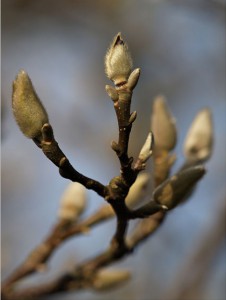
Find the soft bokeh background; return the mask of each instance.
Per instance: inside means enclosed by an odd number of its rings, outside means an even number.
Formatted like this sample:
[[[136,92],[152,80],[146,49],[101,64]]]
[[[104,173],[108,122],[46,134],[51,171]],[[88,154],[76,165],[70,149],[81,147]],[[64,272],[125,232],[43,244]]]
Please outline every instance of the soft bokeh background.
[[[225,245],[225,211],[226,191],[225,186],[226,164],[225,158],[226,148],[225,34],[225,0],[162,1],[152,0],[128,1],[54,0],[2,0],[2,277],[6,277],[45,236],[55,221],[60,197],[67,184],[66,180],[60,177],[57,170],[31,141],[22,136],[12,117],[11,108],[12,81],[20,68],[26,69],[33,81],[34,85],[48,112],[57,139],[61,147],[78,170],[106,184],[114,176],[119,173],[119,164],[109,145],[112,139],[117,139],[117,124],[111,101],[106,94],[104,86],[109,83],[104,74],[103,58],[110,42],[115,34],[121,31],[131,50],[135,67],[141,67],[142,73],[139,83],[134,93],[132,108],[139,113],[131,135],[130,154],[137,155],[148,131],[152,99],[160,93],[165,95],[178,123],[179,139],[177,149],[178,159],[175,170],[183,163],[182,145],[187,130],[197,111],[206,106],[210,107],[213,113],[215,136],[214,154],[207,164],[208,172],[190,201],[171,212],[163,226],[131,256],[116,265],[132,270],[133,276],[131,281],[118,289],[102,294],[86,291],[63,296],[64,300],[78,299],[167,300],[222,300],[226,298],[225,285],[226,278]],[[98,226],[86,236],[72,239],[57,251],[50,262],[50,276],[54,276],[77,262],[92,256],[106,248],[114,231],[114,220]],[[104,202],[94,193],[89,191],[89,205],[86,216]],[[62,299],[62,296],[54,296],[53,299]]]

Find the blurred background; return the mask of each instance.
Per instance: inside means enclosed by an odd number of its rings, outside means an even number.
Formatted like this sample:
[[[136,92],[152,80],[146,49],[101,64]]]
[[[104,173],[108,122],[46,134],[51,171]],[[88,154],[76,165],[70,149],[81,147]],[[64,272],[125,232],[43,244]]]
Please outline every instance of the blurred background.
[[[66,179],[61,178],[56,167],[47,160],[33,142],[23,136],[12,117],[11,107],[12,82],[21,67],[27,71],[48,112],[58,143],[77,170],[106,184],[119,172],[119,162],[110,147],[110,141],[117,138],[117,123],[112,103],[105,91],[105,85],[109,83],[104,73],[104,55],[114,35],[120,31],[128,44],[134,60],[134,67],[141,67],[141,76],[133,97],[132,109],[139,113],[131,134],[130,155],[137,155],[149,129],[152,99],[160,93],[166,97],[177,122],[179,136],[176,151],[178,159],[172,171],[177,170],[183,162],[183,142],[188,129],[197,112],[204,107],[212,108],[215,135],[214,152],[207,165],[208,172],[189,201],[171,212],[162,227],[131,255],[114,266],[130,269],[133,275],[131,281],[119,288],[106,293],[98,293],[91,291],[82,291],[76,294],[70,293],[63,296],[65,300],[75,299],[86,300],[106,299],[137,300],[222,300],[226,298],[225,284],[226,280],[225,208],[226,198],[225,178],[226,174],[226,96],[225,83],[226,77],[225,44],[225,0],[158,0],[116,0],[112,1],[102,0],[38,0],[2,0],[2,189],[2,278],[6,277],[46,235],[56,220],[60,197],[68,183]],[[49,274],[33,278],[33,282],[42,281],[68,269],[74,264],[98,253],[106,248],[114,232],[115,221],[111,220],[104,225],[95,227],[87,236],[73,238],[56,251],[49,264]],[[102,204],[103,200],[93,192],[88,192],[89,202],[85,217]],[[50,299],[63,299],[61,295]]]

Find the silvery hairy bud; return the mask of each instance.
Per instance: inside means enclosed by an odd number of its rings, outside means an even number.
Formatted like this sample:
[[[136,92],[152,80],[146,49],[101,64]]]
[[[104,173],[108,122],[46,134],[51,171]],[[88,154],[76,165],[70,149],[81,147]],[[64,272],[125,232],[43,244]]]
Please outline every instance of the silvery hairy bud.
[[[128,79],[131,72],[132,66],[132,59],[127,46],[125,42],[123,40],[121,36],[121,33],[118,33],[114,38],[112,43],[105,57],[105,71],[108,78],[113,81],[115,85],[120,85],[127,82]]]
[[[60,220],[70,221],[74,221],[82,214],[86,207],[87,198],[86,196],[86,192],[85,188],[81,184],[72,182],[68,185],[63,194],[61,200],[60,207],[58,215]]]
[[[205,173],[205,170],[203,166],[194,166],[178,173],[167,180],[157,187],[153,193],[153,199],[160,204],[165,205],[168,209],[172,209],[178,204],[182,202],[187,195],[194,187],[198,181],[202,178]]]
[[[125,270],[101,270],[99,271],[98,271],[94,279],[93,284],[93,288],[97,290],[107,290],[113,288],[118,285],[123,283],[129,279],[130,279],[131,275],[129,271]]]
[[[213,141],[213,128],[211,111],[208,109],[202,109],[196,116],[193,122],[192,123],[185,140],[184,146],[184,150],[185,156],[188,160],[199,161],[203,161],[207,160],[210,156],[212,151]]]
[[[175,120],[170,112],[168,107],[167,106],[165,98],[163,96],[159,96],[154,100],[153,105],[151,119],[151,129],[154,135],[155,143],[155,149],[160,150],[166,150],[167,152],[171,151],[174,147],[176,143],[177,136],[176,129],[176,124]]]
[[[40,141],[41,139],[41,129],[44,124],[48,122],[48,116],[46,111],[35,91],[35,90],[29,77],[25,71],[21,70],[18,74],[13,84],[12,108],[15,119],[20,129],[24,135],[31,139],[36,139]]]

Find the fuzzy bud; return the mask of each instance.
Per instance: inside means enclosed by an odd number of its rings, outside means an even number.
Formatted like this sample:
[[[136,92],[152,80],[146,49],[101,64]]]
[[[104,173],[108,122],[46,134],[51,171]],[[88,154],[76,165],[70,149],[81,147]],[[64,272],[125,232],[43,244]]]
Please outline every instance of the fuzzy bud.
[[[44,124],[48,122],[48,116],[46,111],[35,91],[35,90],[29,77],[25,71],[21,70],[18,74],[13,84],[12,108],[15,119],[20,129],[24,135],[31,139],[36,139],[40,141],[41,139],[41,129]]]
[[[184,144],[184,150],[185,156],[188,160],[197,161],[203,161],[207,160],[210,156],[212,151],[213,141],[213,128],[211,111],[208,109],[202,109],[196,116],[189,130],[186,138]]]
[[[143,200],[143,199],[147,194],[148,183],[150,182],[150,175],[147,173],[140,173],[137,178],[133,185],[131,187],[127,196],[125,200],[126,204],[129,208],[133,208]]]
[[[154,135],[155,141],[155,149],[158,150],[164,150],[168,152],[172,150],[176,144],[177,133],[176,132],[176,125],[175,120],[169,110],[167,106],[165,98],[163,96],[159,96],[154,100],[152,113],[151,118],[151,129]]]
[[[194,187],[198,181],[202,178],[205,173],[205,170],[203,166],[194,166],[187,169],[178,173],[167,180],[157,187],[153,193],[153,197],[154,201],[166,206],[169,210],[170,209],[174,208],[177,204],[181,203],[184,199]]]
[[[127,46],[123,40],[121,36],[121,33],[118,33],[114,38],[112,43],[106,54],[105,59],[105,71],[108,78],[113,81],[115,85],[120,85],[127,82],[128,79],[131,72],[132,66],[132,59]]]
[[[97,290],[107,290],[113,288],[118,285],[123,283],[129,279],[131,278],[131,274],[129,271],[125,270],[107,270],[106,269],[98,271],[94,279],[93,284],[93,288]]]
[[[76,220],[83,212],[85,209],[87,200],[86,195],[86,191],[84,187],[81,184],[72,182],[68,186],[65,190],[63,194],[61,199],[61,203],[58,215],[61,220],[71,221],[71,222]]]

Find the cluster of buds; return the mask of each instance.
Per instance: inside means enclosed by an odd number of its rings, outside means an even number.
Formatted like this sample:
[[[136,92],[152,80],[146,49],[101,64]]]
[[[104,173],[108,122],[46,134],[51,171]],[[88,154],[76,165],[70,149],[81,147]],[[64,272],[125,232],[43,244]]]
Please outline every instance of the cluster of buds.
[[[83,267],[78,267],[79,275],[73,280],[82,279],[88,285],[97,290],[106,290],[130,279],[130,272],[122,270],[106,270],[101,268],[112,262],[125,254],[132,253],[132,248],[151,234],[159,225],[168,211],[176,207],[190,195],[197,183],[205,175],[205,169],[201,164],[209,158],[212,152],[213,140],[213,128],[211,112],[207,108],[200,111],[195,118],[184,142],[185,163],[173,176],[169,176],[171,169],[176,157],[172,152],[177,142],[177,131],[175,119],[168,108],[166,99],[162,96],[155,97],[153,103],[150,126],[147,137],[136,160],[128,156],[128,146],[131,129],[137,115],[136,111],[131,113],[130,108],[133,90],[137,84],[140,74],[139,68],[132,71],[132,59],[127,45],[119,32],[114,38],[105,57],[105,71],[108,78],[114,83],[114,87],[107,85],[105,90],[113,101],[118,123],[119,131],[118,142],[113,141],[111,146],[118,156],[121,168],[120,175],[112,178],[106,186],[93,179],[87,177],[75,170],[59,147],[54,137],[47,113],[37,94],[29,77],[25,71],[20,71],[13,84],[12,108],[15,119],[20,129],[25,136],[33,140],[44,153],[59,169],[60,175],[72,181],[66,189],[61,199],[56,230],[60,228],[59,232],[54,232],[52,238],[47,240],[45,247],[39,247],[30,258],[34,266],[28,261],[31,269],[28,273],[32,273],[42,262],[47,260],[53,250],[53,245],[57,247],[64,238],[69,237],[72,232],[79,232],[79,224],[81,230],[116,215],[117,219],[116,231],[109,250],[92,261],[88,267],[96,266],[95,270],[88,268],[89,272],[82,274]],[[79,218],[86,208],[87,197],[85,188],[94,190],[110,204],[102,206],[96,214],[79,223]],[[139,206],[148,194],[151,177],[148,172],[141,173],[146,167],[146,162],[153,156],[153,164],[154,190],[146,203]],[[125,238],[126,231],[129,220],[138,218],[143,219],[134,230],[129,240]],[[73,281],[72,276],[65,276],[66,280]],[[62,289],[66,286],[64,281]],[[68,228],[73,230],[66,232]],[[92,273],[93,277],[88,276]]]

